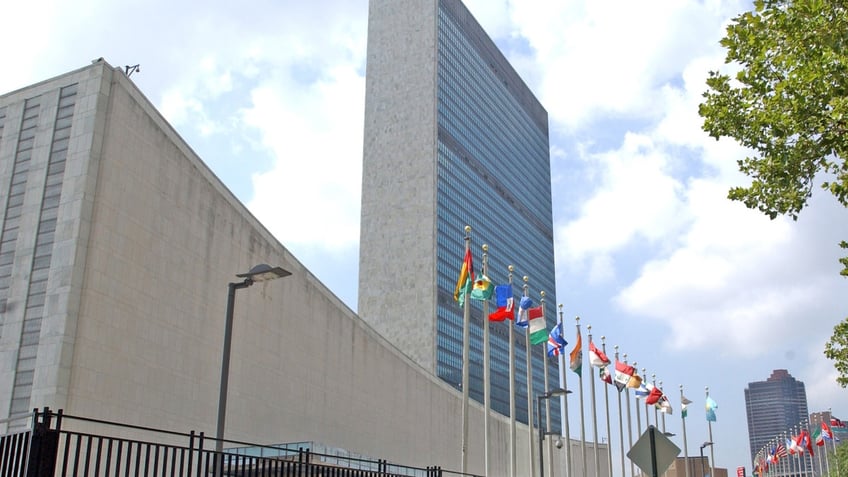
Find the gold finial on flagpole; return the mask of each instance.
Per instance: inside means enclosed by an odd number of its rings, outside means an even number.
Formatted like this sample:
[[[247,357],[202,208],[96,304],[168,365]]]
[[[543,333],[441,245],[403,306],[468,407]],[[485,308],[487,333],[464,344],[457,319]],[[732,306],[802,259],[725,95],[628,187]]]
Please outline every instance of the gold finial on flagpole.
[[[580,317],[578,316],[576,316],[575,319],[576,324],[579,325],[580,319]]]
[[[484,253],[487,253],[488,251],[488,246],[487,244],[483,244],[481,247]]]
[[[472,230],[471,226],[467,225],[464,228],[466,234],[470,234],[471,230]]]
[[[587,331],[589,333],[591,333],[591,330],[592,326],[590,325],[586,325]]]
[[[512,274],[514,271],[514,267],[513,265],[509,265],[508,268],[509,273]]]
[[[605,335],[603,335],[599,338],[601,338],[602,344],[605,344]]]
[[[524,277],[523,275],[523,280],[526,284],[529,280],[529,277],[525,275]]]

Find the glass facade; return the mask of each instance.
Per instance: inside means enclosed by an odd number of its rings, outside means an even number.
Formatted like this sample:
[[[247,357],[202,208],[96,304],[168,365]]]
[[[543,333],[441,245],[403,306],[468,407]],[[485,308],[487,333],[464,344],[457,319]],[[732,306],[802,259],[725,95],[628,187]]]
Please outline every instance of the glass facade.
[[[791,432],[793,436],[799,432],[799,425],[807,420],[809,416],[804,382],[798,381],[785,370],[775,370],[769,378],[765,381],[749,383],[745,391],[745,398],[749,436],[750,452],[753,460],[757,453],[772,440],[778,437],[785,439]],[[807,459],[795,459],[796,465],[801,465],[800,470],[807,470]]]
[[[464,227],[469,224],[473,228],[471,245],[477,274],[482,266],[482,243],[489,245],[487,276],[496,284],[508,283],[508,265],[514,265],[514,290],[517,296],[522,293],[523,276],[529,276],[528,295],[538,304],[541,290],[546,292],[546,315],[549,329],[556,324],[556,303],[549,146],[546,114],[491,41],[458,1],[439,1],[437,29],[437,120],[438,124],[437,211],[437,319],[436,374],[457,389],[461,388],[463,319],[462,310],[453,299],[459,264],[464,253]],[[490,344],[492,409],[504,415],[509,416],[509,322],[492,323]],[[470,396],[479,402],[483,401],[483,313],[480,301],[472,301]],[[528,420],[524,331],[519,328],[515,334],[516,419],[522,423]],[[544,345],[533,346],[533,402],[537,393],[544,392]],[[551,399],[553,431],[561,431],[559,401]],[[555,361],[548,364],[549,387],[557,387],[559,381]]]

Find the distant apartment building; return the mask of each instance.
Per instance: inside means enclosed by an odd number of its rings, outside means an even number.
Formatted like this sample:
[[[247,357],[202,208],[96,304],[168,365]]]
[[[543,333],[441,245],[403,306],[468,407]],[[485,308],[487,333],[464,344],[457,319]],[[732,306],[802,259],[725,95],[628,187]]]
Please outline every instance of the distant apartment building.
[[[745,390],[745,398],[750,450],[752,462],[760,451],[772,444],[798,433],[801,427],[806,425],[808,418],[808,410],[806,393],[804,383],[795,379],[784,369],[778,369],[773,371],[770,377],[765,381],[751,382]],[[796,459],[797,466],[796,472],[803,474],[809,471],[809,463],[804,459]]]

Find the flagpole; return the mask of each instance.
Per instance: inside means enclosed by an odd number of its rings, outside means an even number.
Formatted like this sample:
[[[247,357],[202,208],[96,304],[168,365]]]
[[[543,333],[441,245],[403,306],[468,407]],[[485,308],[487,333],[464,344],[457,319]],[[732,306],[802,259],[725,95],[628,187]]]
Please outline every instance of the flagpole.
[[[628,447],[629,449],[633,447],[632,425],[631,408],[629,390],[629,386],[625,386],[624,390],[625,392],[626,409],[627,421],[628,443]],[[631,459],[631,475],[635,475],[635,464]],[[623,353],[623,359],[625,364],[628,364],[627,358],[627,354]]]
[[[484,425],[484,466],[486,475],[490,475],[489,441],[491,396],[490,387],[490,331],[489,310],[489,300],[483,300],[482,308],[483,342],[484,347],[483,354],[484,367],[483,372]],[[488,275],[488,245],[483,243],[482,248],[483,253],[482,266],[482,273],[484,277]]]
[[[634,398],[636,401],[635,412],[637,420],[637,436],[642,436],[641,427],[641,412],[639,406],[640,400],[640,396],[634,390]],[[638,369],[636,367],[638,363],[635,360],[633,364],[634,369]]]
[[[664,407],[661,411],[661,420],[662,424],[661,428],[663,433],[667,432],[666,431],[666,425],[665,418],[666,412]],[[663,385],[662,381],[659,381],[658,384],[660,389],[662,389]]]
[[[620,448],[620,463],[621,473],[622,477],[626,476],[625,471],[625,461],[624,459],[625,455],[624,444],[623,425],[622,414],[621,397],[621,393],[620,388],[617,394],[618,406],[619,426]],[[617,363],[619,358],[618,344],[613,347],[615,351],[614,355]]]
[[[799,474],[803,472],[803,459],[800,460],[798,459],[799,455],[797,448],[795,454],[795,460],[794,465],[795,469]],[[795,438],[797,434],[798,425],[792,426],[791,438],[793,443],[795,442]]]
[[[645,425],[646,429],[648,429],[650,425],[650,421],[649,416],[647,399],[644,400],[645,414]],[[644,380],[647,380],[646,368],[642,367],[642,376]],[[655,426],[656,428],[656,424],[655,422]]]
[[[462,403],[462,428],[461,451],[461,465],[462,473],[467,473],[468,449],[469,404],[469,383],[470,341],[470,296],[465,296],[463,303],[463,346]],[[466,233],[465,238],[465,251],[467,255],[470,250],[471,235],[470,237],[471,227],[466,225],[464,229]]]
[[[576,371],[578,376],[579,405],[580,411],[580,428],[581,450],[581,466],[583,470],[582,475],[586,475],[586,454],[585,423],[584,400],[582,370],[582,342],[578,343],[575,343],[575,350],[577,345],[581,345],[577,357],[580,361],[580,368],[576,368],[581,372]],[[577,335],[580,336],[580,317],[576,315],[575,319]]]
[[[793,471],[793,466],[792,459],[789,457],[791,456],[788,452],[788,447],[787,450],[787,455],[784,463],[782,469],[785,475],[791,475]],[[784,445],[786,441],[787,431],[783,431],[782,436],[783,434],[783,439]]]
[[[836,434],[833,434],[832,444],[834,452],[835,457],[836,469],[836,474],[841,476],[840,471],[840,459],[836,458]],[[831,412],[831,418],[833,417],[832,413],[832,409]],[[844,427],[844,423],[842,426],[836,426],[839,427]],[[842,421],[838,421],[838,423],[840,422]]]
[[[709,441],[714,444],[710,446],[710,460],[711,458],[710,466],[710,476],[713,477],[714,473],[715,460],[714,453],[715,444],[713,440],[711,421],[708,420],[708,433]],[[705,386],[706,397],[709,398],[709,386]]]
[[[807,450],[810,454],[809,457],[810,473],[815,475],[815,463],[813,459],[812,451],[809,450],[813,448],[812,437],[809,431],[810,427],[811,429],[811,424],[808,418],[804,420],[807,429],[806,434],[806,440],[809,445]]]
[[[656,406],[652,406],[654,407],[654,421],[655,427],[659,428],[659,414],[658,409]],[[652,373],[652,383],[655,388],[657,387],[656,375]]]
[[[544,392],[546,393],[550,392],[548,373],[547,354],[545,351],[545,347],[543,344],[542,349],[542,357],[544,380]],[[547,445],[550,475],[553,475],[553,451],[552,440],[545,435]],[[546,431],[552,430],[550,414],[550,399],[544,399],[545,403]],[[540,291],[540,304],[542,307],[544,317],[546,317],[545,291]],[[547,329],[547,320],[545,319],[545,326]]]
[[[512,323],[508,323],[509,333],[508,331],[509,345],[509,381],[510,385],[509,396],[510,422],[509,443],[510,441],[510,477],[516,477],[516,471],[517,467],[516,460],[516,421],[515,417],[516,411],[515,390],[515,354],[514,307]],[[508,282],[511,287],[513,281],[514,265],[508,265]]]
[[[609,383],[605,383],[604,392],[606,419],[607,442],[608,444],[607,450],[608,460],[608,470],[610,477],[612,474],[612,469],[613,465],[611,447],[612,447],[611,438],[611,431],[609,407],[608,390],[609,392]],[[602,347],[602,351],[606,356],[605,336],[601,335]]]
[[[570,431],[569,427],[568,402],[564,395],[561,398],[561,407],[563,411],[564,418],[564,430],[566,454],[566,475],[570,477],[572,472],[571,449]],[[560,353],[559,358],[559,375],[562,385],[562,389],[567,390],[567,375],[564,371],[564,353]],[[559,319],[558,324],[562,325],[564,323],[563,316],[563,304],[559,304]]]
[[[526,362],[527,380],[527,396],[528,438],[529,446],[528,462],[530,469],[530,477],[535,476],[535,469],[533,457],[535,453],[533,422],[532,416],[533,412],[532,359],[532,350],[530,340],[529,324],[525,332]],[[529,293],[528,276],[523,276],[523,296],[528,297]]]
[[[679,387],[680,391],[681,403],[681,412],[682,428],[684,451],[685,477],[690,477],[689,467],[688,448],[686,430],[685,420],[686,408],[683,406],[687,406],[689,404],[684,404],[687,400],[683,394],[683,386],[682,383]]]
[[[596,406],[595,389],[595,381],[593,378],[593,368],[590,360],[590,385],[591,407],[593,430],[594,460],[595,476],[600,477],[600,465],[598,443],[597,420]],[[592,348],[592,340],[591,325],[587,325],[587,333],[591,351]]]

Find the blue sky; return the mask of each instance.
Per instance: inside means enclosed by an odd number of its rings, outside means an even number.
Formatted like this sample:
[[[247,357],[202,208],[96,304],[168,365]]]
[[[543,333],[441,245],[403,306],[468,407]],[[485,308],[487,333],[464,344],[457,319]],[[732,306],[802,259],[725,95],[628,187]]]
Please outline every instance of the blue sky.
[[[725,68],[719,41],[729,19],[749,6],[739,1],[576,2],[540,0],[469,0],[465,2],[549,111],[557,268],[557,298],[564,304],[567,338],[573,342],[574,315],[643,366],[660,379],[676,410],[665,422],[682,449],[678,385],[693,402],[687,428],[690,456],[708,436],[702,409],[706,385],[719,405],[713,436],[718,467],[749,466],[743,390],[748,382],[767,379],[773,369],[784,368],[806,384],[810,411],[833,409],[835,416],[848,417],[847,391],[835,385],[835,370],[821,352],[836,323],[848,315],[848,281],[838,275],[839,240],[848,238],[846,211],[819,190],[798,221],[767,218],[725,198],[729,187],[748,182],[735,165],[746,152],[731,141],[714,141],[701,131],[697,109],[709,69]],[[352,308],[356,308],[367,0],[193,2],[80,0],[19,2],[6,8],[9,21],[0,34],[2,44],[26,44],[26,48],[5,50],[0,91],[7,92],[87,64],[100,56],[115,66],[141,64],[132,79],[222,180],[301,262]],[[577,405],[570,405],[572,435],[578,435]]]

